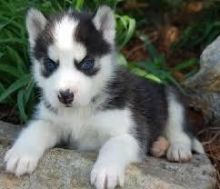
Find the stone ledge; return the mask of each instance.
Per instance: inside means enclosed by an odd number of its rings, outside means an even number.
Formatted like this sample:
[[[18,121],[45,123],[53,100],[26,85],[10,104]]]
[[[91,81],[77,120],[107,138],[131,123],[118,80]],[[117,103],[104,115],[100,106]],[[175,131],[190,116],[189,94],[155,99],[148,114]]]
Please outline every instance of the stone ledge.
[[[92,188],[89,183],[90,173],[91,169],[96,157],[96,155],[92,153],[80,153],[72,150],[55,148],[48,151],[41,160],[35,172],[31,175],[18,178],[10,174],[5,173],[4,168],[3,158],[9,144],[17,133],[20,128],[0,121],[0,189],[68,189],[72,188],[77,189],[88,189]],[[125,184],[124,188],[129,189],[210,189],[214,188],[215,181],[215,172],[213,167],[208,159],[206,155],[194,155],[193,161],[189,163],[185,163],[181,164],[177,163],[170,163],[163,159],[158,159],[151,157],[147,157],[143,163],[129,166],[126,172]]]

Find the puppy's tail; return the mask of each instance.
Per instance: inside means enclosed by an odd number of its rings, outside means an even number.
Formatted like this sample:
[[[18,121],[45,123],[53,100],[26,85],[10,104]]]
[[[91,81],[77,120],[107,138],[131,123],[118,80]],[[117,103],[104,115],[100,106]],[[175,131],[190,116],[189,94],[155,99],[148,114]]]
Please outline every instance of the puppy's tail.
[[[194,137],[192,140],[192,147],[193,151],[195,151],[197,153],[201,154],[205,154],[204,148],[203,147],[201,143],[202,142],[199,142],[197,138]]]

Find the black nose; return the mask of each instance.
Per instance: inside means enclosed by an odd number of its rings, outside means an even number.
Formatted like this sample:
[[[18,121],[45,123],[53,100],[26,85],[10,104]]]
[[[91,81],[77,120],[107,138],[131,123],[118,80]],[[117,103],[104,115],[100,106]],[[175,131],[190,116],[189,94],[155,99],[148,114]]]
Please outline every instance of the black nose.
[[[60,102],[66,105],[71,104],[74,98],[74,93],[72,92],[68,89],[69,90],[62,91],[64,90],[59,91],[59,93],[58,98]]]

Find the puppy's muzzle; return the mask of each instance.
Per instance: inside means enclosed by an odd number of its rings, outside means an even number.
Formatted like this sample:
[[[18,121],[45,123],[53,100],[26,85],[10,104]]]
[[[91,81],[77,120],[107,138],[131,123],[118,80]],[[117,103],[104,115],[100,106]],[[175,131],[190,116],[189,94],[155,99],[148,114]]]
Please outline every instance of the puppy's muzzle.
[[[72,92],[68,89],[67,90],[63,90],[59,91],[58,98],[60,102],[67,106],[70,105],[71,105],[72,101],[73,103],[74,97],[74,93]]]

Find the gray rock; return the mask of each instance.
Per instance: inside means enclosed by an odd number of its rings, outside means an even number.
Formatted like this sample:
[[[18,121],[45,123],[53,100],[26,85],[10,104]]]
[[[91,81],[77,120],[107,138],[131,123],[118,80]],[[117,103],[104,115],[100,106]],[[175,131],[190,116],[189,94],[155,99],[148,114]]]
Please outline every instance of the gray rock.
[[[190,95],[191,99],[191,105],[201,111],[202,111],[206,119],[210,125],[219,126],[220,124],[220,68],[220,35],[216,40],[206,47],[201,56],[200,61],[200,68],[198,72],[193,76],[187,79],[184,84]]]
[[[194,89],[198,89],[206,91],[215,92],[220,92],[220,77],[219,79],[220,73],[220,52],[219,54],[220,46],[220,35],[219,37],[204,49],[200,58],[200,68],[198,72],[193,77],[189,78],[190,79],[185,82],[190,82],[190,87]]]
[[[93,164],[96,158],[96,154],[90,153],[80,153],[72,150],[57,148],[49,150],[43,157],[34,173],[29,176],[28,175],[18,178],[4,171],[4,165],[3,158],[9,143],[13,140],[18,130],[18,127],[0,121],[0,132],[1,136],[0,141],[0,189],[76,189],[87,189],[92,188],[89,183],[90,173]],[[129,166],[126,172],[125,184],[124,188],[129,189],[213,189],[215,182],[215,172],[206,155],[195,155],[192,162],[180,164],[178,163],[170,163],[163,159],[158,159],[151,157],[146,157],[146,160],[142,163]],[[10,142],[5,142],[6,139]]]

